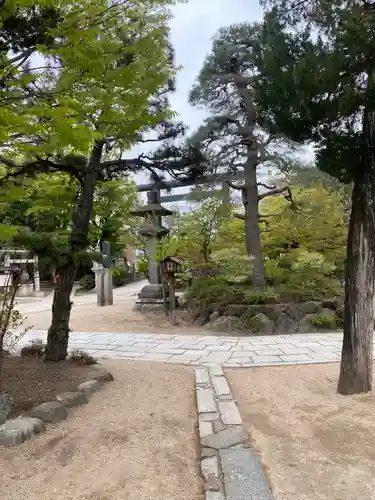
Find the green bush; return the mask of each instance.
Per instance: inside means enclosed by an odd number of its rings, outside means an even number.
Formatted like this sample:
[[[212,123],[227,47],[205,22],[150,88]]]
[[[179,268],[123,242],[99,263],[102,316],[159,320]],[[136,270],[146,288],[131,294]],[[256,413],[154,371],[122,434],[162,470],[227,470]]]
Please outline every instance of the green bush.
[[[331,316],[325,316],[327,315],[316,313],[313,317],[311,321],[312,324],[318,328],[324,328],[334,330],[336,327],[336,322],[335,317]]]
[[[93,274],[86,274],[86,275],[82,277],[79,281],[79,289],[82,290],[89,291],[95,288],[95,278]]]
[[[268,304],[275,304],[281,301],[280,295],[275,292],[272,288],[269,288],[264,291],[254,290],[248,291],[245,295],[244,299],[244,303],[249,305]]]
[[[114,268],[112,271],[113,281],[113,286],[116,287],[122,286],[130,282],[131,280],[131,276],[129,272],[127,267],[123,266],[119,266],[121,267]]]
[[[189,300],[193,299],[208,303],[218,303],[222,305],[235,304],[241,304],[244,302],[245,294],[244,290],[237,286],[230,285],[224,277],[203,277],[201,278],[195,278],[187,290],[185,294],[186,299]]]

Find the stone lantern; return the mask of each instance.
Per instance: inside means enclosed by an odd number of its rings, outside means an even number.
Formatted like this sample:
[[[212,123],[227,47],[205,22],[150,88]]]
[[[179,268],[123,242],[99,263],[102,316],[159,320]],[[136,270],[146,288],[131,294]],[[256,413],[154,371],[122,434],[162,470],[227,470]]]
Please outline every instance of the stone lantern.
[[[147,205],[137,207],[131,214],[135,216],[142,217],[144,221],[143,225],[139,229],[139,234],[147,238],[148,265],[149,275],[149,284],[142,288],[138,298],[146,300],[150,299],[154,300],[163,298],[163,289],[162,282],[157,261],[157,253],[158,243],[162,237],[167,235],[169,231],[166,227],[162,226],[162,216],[168,216],[174,213],[164,207],[160,203],[160,195],[159,191],[151,191],[147,193],[148,202]]]

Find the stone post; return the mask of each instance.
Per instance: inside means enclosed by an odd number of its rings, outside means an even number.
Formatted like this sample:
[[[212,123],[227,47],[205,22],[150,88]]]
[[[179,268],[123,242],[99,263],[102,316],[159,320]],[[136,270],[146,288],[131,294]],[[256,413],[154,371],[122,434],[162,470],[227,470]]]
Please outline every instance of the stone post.
[[[33,278],[34,284],[34,291],[37,295],[40,291],[40,278],[39,271],[38,256],[36,255],[34,255],[34,260],[33,258],[34,266],[34,274]]]

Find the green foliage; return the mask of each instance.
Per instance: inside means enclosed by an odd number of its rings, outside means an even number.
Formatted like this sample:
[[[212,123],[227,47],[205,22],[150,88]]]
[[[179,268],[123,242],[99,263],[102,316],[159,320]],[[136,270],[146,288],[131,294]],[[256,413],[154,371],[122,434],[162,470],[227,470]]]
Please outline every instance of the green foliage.
[[[212,252],[210,259],[214,264],[221,275],[230,282],[242,282],[247,281],[251,271],[252,266],[247,255],[243,253],[240,249],[234,247],[232,248],[224,248]]]
[[[255,289],[249,291],[245,293],[244,302],[249,305],[269,304],[273,304],[280,303],[281,299],[279,295],[272,288],[268,288],[264,291],[260,291]]]
[[[84,276],[79,280],[79,288],[80,290],[89,291],[95,288],[95,278],[93,274],[88,274]]]
[[[335,318],[331,316],[327,316],[323,314],[319,314],[317,313],[312,317],[311,322],[313,325],[320,329],[332,329],[332,330],[336,329],[336,323]]]
[[[124,285],[130,282],[132,280],[131,279],[128,268],[124,266],[120,266],[120,267],[115,268],[112,270],[113,282],[114,287],[119,287]]]
[[[222,277],[203,277],[201,278],[195,278],[185,294],[185,298],[188,300],[197,300],[206,303],[218,303],[222,305],[242,303],[244,299],[245,295],[244,291],[238,286],[229,285],[226,279]]]

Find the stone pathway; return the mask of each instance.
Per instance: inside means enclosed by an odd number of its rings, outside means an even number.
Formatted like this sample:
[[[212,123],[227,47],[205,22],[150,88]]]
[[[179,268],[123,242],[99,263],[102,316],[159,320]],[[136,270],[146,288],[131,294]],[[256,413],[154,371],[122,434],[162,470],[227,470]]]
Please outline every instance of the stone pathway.
[[[130,359],[137,360],[158,361],[175,364],[200,365],[206,365],[219,364],[225,367],[242,367],[303,364],[338,362],[341,356],[342,333],[278,335],[243,337],[148,334],[126,333],[99,333],[73,332],[70,337],[69,345],[70,349],[81,349],[100,359]],[[32,340],[41,339],[46,340],[46,332],[30,330],[19,343],[20,348]]]
[[[261,464],[258,458],[248,446],[248,437],[239,412],[220,364],[209,368],[200,367],[196,369],[196,388],[197,406],[199,418],[199,430],[201,450],[201,472],[204,482],[205,500],[273,500],[273,496]]]

